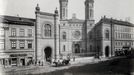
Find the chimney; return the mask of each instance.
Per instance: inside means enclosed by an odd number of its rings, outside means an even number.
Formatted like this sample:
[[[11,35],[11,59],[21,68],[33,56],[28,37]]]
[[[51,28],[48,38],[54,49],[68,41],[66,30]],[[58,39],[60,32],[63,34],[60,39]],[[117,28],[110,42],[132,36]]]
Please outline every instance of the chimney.
[[[126,22],[130,22],[130,17],[126,17],[125,20]]]
[[[19,15],[18,13],[17,16],[20,21],[21,20],[23,19],[19,16]]]
[[[76,14],[74,13],[73,12],[72,19],[76,19]]]
[[[104,20],[106,17],[106,15],[104,15]]]

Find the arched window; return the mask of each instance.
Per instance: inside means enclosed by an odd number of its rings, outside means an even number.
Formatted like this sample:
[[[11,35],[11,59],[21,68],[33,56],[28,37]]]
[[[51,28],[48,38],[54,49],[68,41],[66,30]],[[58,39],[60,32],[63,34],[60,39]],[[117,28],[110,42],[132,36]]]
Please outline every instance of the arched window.
[[[109,39],[109,30],[106,30],[105,33],[105,38],[108,39]]]
[[[66,32],[63,32],[62,38],[65,40],[66,40]]]
[[[51,37],[51,25],[47,24],[44,26],[44,35],[48,37]]]
[[[63,47],[63,51],[66,51],[66,48],[64,44]]]

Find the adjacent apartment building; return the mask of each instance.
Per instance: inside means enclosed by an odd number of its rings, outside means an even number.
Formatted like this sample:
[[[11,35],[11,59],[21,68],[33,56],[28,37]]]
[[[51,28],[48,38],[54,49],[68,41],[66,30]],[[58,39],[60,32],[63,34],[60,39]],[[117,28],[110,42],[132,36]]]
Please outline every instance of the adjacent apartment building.
[[[1,33],[0,38],[0,63],[6,66],[15,66],[13,65],[20,66],[27,65],[31,63],[34,58],[35,53],[35,49],[34,44],[35,46],[35,39],[34,41],[35,36],[34,34],[35,30],[34,23],[34,19],[25,18],[12,16],[0,16],[0,35]]]

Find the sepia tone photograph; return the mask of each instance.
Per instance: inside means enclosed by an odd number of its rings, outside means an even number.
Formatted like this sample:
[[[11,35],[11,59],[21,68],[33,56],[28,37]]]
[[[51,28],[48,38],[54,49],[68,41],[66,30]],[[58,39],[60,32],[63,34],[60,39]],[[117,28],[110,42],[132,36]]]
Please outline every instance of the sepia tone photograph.
[[[0,75],[134,75],[134,7],[134,0],[0,0]]]

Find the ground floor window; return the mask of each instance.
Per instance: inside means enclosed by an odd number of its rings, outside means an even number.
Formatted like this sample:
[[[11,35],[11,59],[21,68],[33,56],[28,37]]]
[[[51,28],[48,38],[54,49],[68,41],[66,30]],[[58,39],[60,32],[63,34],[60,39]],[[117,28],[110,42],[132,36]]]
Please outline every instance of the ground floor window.
[[[11,64],[13,66],[17,66],[17,58],[12,58],[11,61],[12,61]]]
[[[66,51],[66,47],[67,46],[63,45],[63,51]]]

